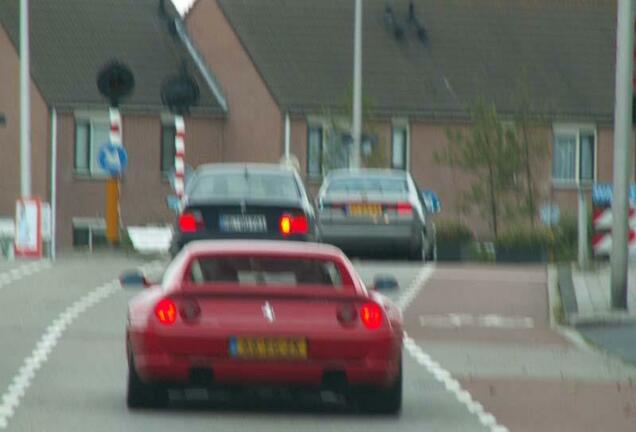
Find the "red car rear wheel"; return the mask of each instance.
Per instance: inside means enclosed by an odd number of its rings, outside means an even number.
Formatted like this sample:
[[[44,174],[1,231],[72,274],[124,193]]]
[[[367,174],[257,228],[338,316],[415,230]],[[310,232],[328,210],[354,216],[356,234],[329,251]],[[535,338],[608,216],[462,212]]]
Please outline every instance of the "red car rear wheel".
[[[132,409],[139,408],[159,408],[165,406],[168,401],[168,395],[166,389],[159,385],[155,384],[145,383],[141,380],[136,371],[133,356],[130,357],[128,371],[127,394],[127,406]]]
[[[360,406],[365,412],[379,414],[392,415],[396,415],[400,413],[402,405],[402,393],[403,389],[402,366],[400,360],[400,367],[399,372],[392,384],[387,388],[370,388],[363,391],[358,394],[358,401]]]

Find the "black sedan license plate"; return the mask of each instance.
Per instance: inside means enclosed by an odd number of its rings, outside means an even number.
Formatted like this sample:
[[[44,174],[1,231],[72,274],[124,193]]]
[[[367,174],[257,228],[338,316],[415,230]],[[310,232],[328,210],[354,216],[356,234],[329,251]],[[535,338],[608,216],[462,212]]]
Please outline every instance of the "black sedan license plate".
[[[245,232],[249,233],[260,232],[267,232],[267,225],[265,215],[220,215],[220,230],[226,232]]]

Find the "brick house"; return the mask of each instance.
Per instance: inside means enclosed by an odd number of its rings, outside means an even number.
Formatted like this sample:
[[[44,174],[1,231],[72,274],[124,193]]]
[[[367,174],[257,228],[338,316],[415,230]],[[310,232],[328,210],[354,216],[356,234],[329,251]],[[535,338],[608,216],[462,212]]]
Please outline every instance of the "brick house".
[[[173,132],[170,113],[162,106],[159,89],[163,80],[177,73],[184,61],[201,89],[201,100],[186,118],[186,162],[193,166],[212,161],[279,161],[284,151],[286,118],[290,125],[290,151],[297,157],[310,190],[316,191],[326,166],[323,150],[333,135],[339,145],[347,145],[348,114],[352,72],[353,0],[197,0],[181,22],[169,0],[31,0],[31,21],[33,192],[48,202],[54,185],[57,191],[57,236],[60,247],[72,245],[74,219],[104,215],[104,177],[93,158],[107,128],[107,106],[94,84],[98,67],[115,57],[129,64],[137,77],[135,92],[122,106],[124,141],[131,162],[122,182],[121,214],[124,225],[167,222],[173,218],[163,201],[170,190],[165,174],[171,164]],[[414,1],[411,15],[409,0],[364,0],[363,94],[373,108],[364,133],[363,152],[384,145],[387,166],[410,170],[420,185],[437,191],[443,204],[442,218],[457,215],[457,195],[471,184],[466,174],[435,162],[435,152],[445,147],[447,129],[469,127],[468,107],[480,96],[493,101],[504,118],[512,118],[517,109],[515,90],[523,77],[550,150],[540,172],[541,203],[558,202],[563,213],[574,210],[577,186],[611,181],[616,9],[613,1],[547,0]],[[3,0],[0,9],[0,216],[12,216],[19,189],[18,0]],[[483,219],[475,215],[468,222],[483,234],[489,231]],[[57,142],[57,160],[51,161],[52,143]],[[50,179],[52,162],[57,168],[57,180]]]
[[[559,204],[562,213],[574,212],[578,184],[588,188],[594,181],[611,182],[616,9],[613,0],[586,2],[575,0],[495,0],[442,2],[433,0],[368,0],[364,2],[363,39],[363,95],[373,102],[372,142],[387,142],[389,165],[410,170],[419,184],[439,192],[447,218],[455,213],[458,193],[470,184],[466,175],[435,162],[434,153],[447,145],[446,129],[468,127],[468,108],[480,96],[494,102],[503,119],[512,118],[517,110],[515,89],[525,86],[531,97],[532,114],[542,119],[540,132],[551,148],[537,174],[542,205],[551,202]],[[223,156],[230,160],[273,159],[282,153],[284,116],[291,117],[291,150],[298,157],[311,189],[315,189],[321,179],[321,153],[331,122],[325,120],[325,113],[345,112],[352,85],[353,1],[331,0],[197,0],[184,17],[189,31],[206,61],[214,70],[228,98],[230,113],[226,123],[231,150]],[[478,231],[487,232],[487,225],[475,214],[469,221]]]
[[[121,198],[121,214],[124,225],[168,221],[172,218],[164,200],[170,189],[165,173],[172,167],[174,130],[171,114],[162,104],[160,96],[161,82],[179,72],[183,62],[200,87],[200,102],[186,118],[187,148],[188,158],[193,161],[217,161],[221,159],[226,102],[211,73],[192,48],[184,27],[174,26],[176,12],[168,1],[162,13],[158,0],[81,0],[30,0],[32,143],[33,194],[50,202],[54,183],[57,191],[56,213],[58,246],[67,247],[72,244],[75,222],[81,218],[102,218],[104,213],[105,191],[105,173],[98,167],[96,155],[101,144],[107,140],[109,131],[107,103],[97,90],[96,75],[102,65],[115,58],[129,65],[135,75],[136,85],[132,95],[121,106],[123,122],[123,141],[129,155],[129,168],[122,179]],[[0,1],[0,112],[5,120],[0,126],[0,216],[12,217],[19,192],[19,113],[18,0]],[[57,145],[57,159],[51,162],[51,149],[55,141]],[[57,179],[51,179],[52,162],[57,166]]]

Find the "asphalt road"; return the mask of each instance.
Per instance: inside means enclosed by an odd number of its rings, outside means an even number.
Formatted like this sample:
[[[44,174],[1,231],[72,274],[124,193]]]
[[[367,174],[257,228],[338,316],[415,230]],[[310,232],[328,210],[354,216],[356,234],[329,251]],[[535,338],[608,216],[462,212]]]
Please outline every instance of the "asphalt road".
[[[364,280],[371,282],[375,274],[394,273],[402,288],[391,295],[405,308],[406,327],[404,408],[400,417],[368,417],[347,406],[312,395],[295,400],[259,395],[236,400],[199,392],[175,393],[170,408],[159,411],[129,411],[125,405],[126,366],[123,337],[126,301],[136,292],[122,290],[112,282],[122,270],[144,265],[158,275],[163,267],[139,258],[105,254],[88,257],[77,255],[60,258],[52,266],[40,265],[18,270],[24,263],[0,263],[0,290],[4,305],[0,320],[0,429],[15,431],[241,431],[482,431],[526,431],[636,430],[636,390],[630,385],[635,370],[603,355],[575,347],[548,326],[544,270],[536,268],[461,267],[425,266],[414,263],[386,261],[354,261]]]

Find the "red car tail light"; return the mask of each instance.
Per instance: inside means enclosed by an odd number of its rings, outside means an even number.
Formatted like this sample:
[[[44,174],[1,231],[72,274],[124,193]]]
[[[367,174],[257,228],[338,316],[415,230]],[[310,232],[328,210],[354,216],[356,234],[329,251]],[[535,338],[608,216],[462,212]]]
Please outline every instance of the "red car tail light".
[[[179,227],[181,232],[189,233],[197,231],[203,224],[201,216],[199,213],[190,212],[186,212],[179,216]]]
[[[177,309],[176,305],[174,301],[168,298],[163,298],[165,299],[160,300],[155,307],[155,315],[161,324],[168,325],[174,324],[176,322],[177,314]]]
[[[397,213],[400,215],[411,215],[413,212],[413,208],[411,204],[407,202],[399,202],[401,203],[397,203],[396,208]]]
[[[380,328],[382,324],[383,319],[383,315],[381,307],[375,303],[366,303],[361,306],[360,311],[360,316],[362,321],[366,328],[373,330]]]
[[[292,234],[304,234],[308,233],[309,229],[309,225],[307,217],[304,215],[296,215],[296,216],[285,214],[280,217],[279,222],[279,227],[280,233],[284,235],[284,236]]]
[[[357,317],[357,310],[353,305],[349,304],[344,304],[339,307],[337,311],[337,318],[339,322],[343,325],[351,325],[356,321]]]

